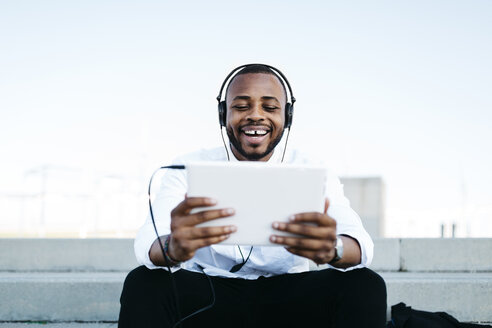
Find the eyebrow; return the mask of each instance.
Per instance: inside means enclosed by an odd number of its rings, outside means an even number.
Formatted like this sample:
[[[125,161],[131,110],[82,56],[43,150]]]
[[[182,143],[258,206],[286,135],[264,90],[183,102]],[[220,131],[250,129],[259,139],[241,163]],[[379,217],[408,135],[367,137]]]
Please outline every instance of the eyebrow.
[[[266,100],[274,100],[280,103],[280,102],[276,97],[272,96],[264,96],[262,97],[261,98],[261,99]]]
[[[264,96],[260,98],[263,100],[274,100],[278,102],[280,102],[276,97],[272,96]],[[233,100],[249,100],[252,98],[249,96],[236,96]]]

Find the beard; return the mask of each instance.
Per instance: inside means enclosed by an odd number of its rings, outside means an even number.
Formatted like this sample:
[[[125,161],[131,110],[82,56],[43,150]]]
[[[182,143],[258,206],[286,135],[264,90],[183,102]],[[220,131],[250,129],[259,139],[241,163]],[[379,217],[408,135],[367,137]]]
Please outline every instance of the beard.
[[[226,130],[231,144],[243,157],[250,161],[258,161],[270,154],[278,144],[281,140],[284,132],[282,129],[282,133],[269,143],[265,152],[261,153],[250,153],[246,152],[239,141],[235,136],[232,130],[229,126]]]

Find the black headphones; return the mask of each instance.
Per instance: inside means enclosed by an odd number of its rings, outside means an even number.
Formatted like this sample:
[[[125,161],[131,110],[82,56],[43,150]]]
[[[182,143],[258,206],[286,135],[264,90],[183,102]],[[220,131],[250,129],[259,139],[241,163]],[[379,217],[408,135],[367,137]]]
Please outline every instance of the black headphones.
[[[226,118],[227,108],[225,100],[221,100],[223,91],[227,84],[232,80],[232,76],[238,73],[245,68],[252,66],[258,65],[263,66],[271,70],[275,75],[279,76],[282,83],[285,89],[286,85],[290,94],[291,102],[287,102],[285,108],[285,124],[284,128],[290,128],[292,124],[293,114],[294,107],[293,106],[296,100],[293,95],[291,87],[287,79],[281,71],[272,66],[264,64],[248,64],[237,67],[228,74],[222,85],[220,89],[219,95],[217,96],[218,106],[219,122],[221,127],[226,127]]]

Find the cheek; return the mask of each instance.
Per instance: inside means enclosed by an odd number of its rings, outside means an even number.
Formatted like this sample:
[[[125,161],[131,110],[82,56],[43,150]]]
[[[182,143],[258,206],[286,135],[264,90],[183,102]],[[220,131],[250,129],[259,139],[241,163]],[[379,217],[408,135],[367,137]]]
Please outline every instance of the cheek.
[[[285,124],[285,116],[283,112],[282,113],[282,114],[275,117],[275,119],[273,121],[277,129],[283,130],[283,128]]]
[[[235,130],[239,124],[240,120],[240,118],[237,114],[229,112],[228,111],[226,118],[226,125],[227,127],[232,129]]]

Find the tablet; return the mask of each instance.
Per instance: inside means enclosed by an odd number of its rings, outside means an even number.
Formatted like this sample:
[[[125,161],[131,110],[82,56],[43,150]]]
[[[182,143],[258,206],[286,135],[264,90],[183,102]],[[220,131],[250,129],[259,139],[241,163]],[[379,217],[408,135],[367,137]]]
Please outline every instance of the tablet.
[[[210,226],[235,225],[239,229],[221,244],[244,245],[277,245],[270,242],[269,237],[273,234],[284,235],[288,234],[275,230],[271,226],[274,221],[288,221],[288,217],[294,214],[313,211],[324,212],[324,193],[326,174],[326,170],[322,167],[292,165],[288,164],[271,164],[263,162],[195,162],[187,164],[188,197],[209,197],[217,200],[217,206],[195,209],[194,212],[206,209],[225,208],[235,208],[235,215],[206,222],[197,226]]]

